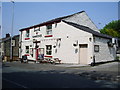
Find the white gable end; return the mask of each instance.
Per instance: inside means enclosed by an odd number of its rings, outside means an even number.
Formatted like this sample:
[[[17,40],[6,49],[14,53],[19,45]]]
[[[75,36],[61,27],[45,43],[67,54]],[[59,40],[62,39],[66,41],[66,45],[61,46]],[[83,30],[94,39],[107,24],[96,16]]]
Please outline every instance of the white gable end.
[[[90,28],[98,32],[99,32],[98,28],[96,26],[91,20],[85,12],[80,13],[74,14],[73,16],[63,19],[66,21],[76,23],[80,25],[82,25]]]

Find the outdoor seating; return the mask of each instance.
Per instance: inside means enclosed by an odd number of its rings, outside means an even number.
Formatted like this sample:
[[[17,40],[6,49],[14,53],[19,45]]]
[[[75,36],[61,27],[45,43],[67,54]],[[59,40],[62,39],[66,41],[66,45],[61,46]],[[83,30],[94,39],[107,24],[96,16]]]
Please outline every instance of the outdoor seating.
[[[54,60],[53,60],[55,64],[58,63],[60,64],[61,62],[62,61],[58,59],[60,58],[54,58]]]
[[[59,63],[60,65],[61,61],[61,60],[58,59],[60,58],[45,58],[41,60],[40,59],[40,63],[48,63],[55,64]]]

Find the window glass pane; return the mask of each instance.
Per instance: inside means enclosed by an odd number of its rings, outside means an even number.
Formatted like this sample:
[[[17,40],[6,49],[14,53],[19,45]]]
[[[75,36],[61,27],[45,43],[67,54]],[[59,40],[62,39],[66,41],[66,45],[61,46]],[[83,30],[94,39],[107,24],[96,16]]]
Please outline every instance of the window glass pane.
[[[29,30],[27,30],[26,33],[26,37],[29,37]]]
[[[52,29],[52,25],[47,25],[47,29]]]
[[[48,35],[52,34],[52,25],[47,25],[46,28],[47,26],[46,33]]]
[[[52,45],[46,45],[46,53],[47,55],[51,55],[52,53]]]
[[[29,46],[26,46],[26,53],[29,53]]]
[[[26,49],[29,49],[29,46],[26,46]]]
[[[94,52],[99,52],[99,45],[94,45]]]

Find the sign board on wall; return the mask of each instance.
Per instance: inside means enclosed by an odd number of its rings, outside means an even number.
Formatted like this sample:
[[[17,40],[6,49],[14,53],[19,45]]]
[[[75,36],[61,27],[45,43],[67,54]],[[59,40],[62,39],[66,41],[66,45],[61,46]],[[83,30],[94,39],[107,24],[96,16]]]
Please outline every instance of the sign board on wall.
[[[15,46],[15,40],[12,40],[12,46]]]
[[[32,36],[33,38],[42,37],[42,34],[38,35]]]

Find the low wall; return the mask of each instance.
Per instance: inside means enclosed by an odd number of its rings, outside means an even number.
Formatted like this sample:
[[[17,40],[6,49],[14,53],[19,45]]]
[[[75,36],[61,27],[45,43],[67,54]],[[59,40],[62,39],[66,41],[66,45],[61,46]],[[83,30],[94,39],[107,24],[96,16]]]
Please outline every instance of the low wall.
[[[14,56],[13,55],[12,60],[10,60],[10,56],[4,56],[4,61],[15,61],[19,60],[19,57],[18,56]]]

